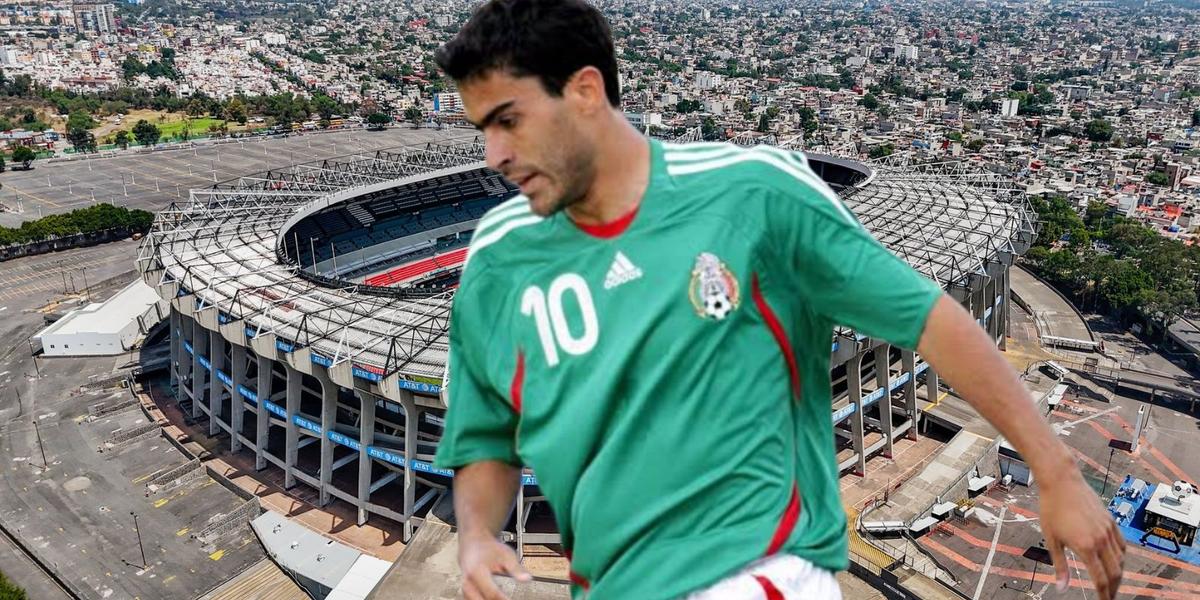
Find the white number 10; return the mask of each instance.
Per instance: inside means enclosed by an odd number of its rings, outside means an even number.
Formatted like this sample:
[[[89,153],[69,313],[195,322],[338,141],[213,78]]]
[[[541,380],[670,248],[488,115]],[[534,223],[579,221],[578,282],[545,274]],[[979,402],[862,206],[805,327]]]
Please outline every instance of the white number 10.
[[[522,299],[522,314],[534,317],[545,357],[550,368],[559,363],[558,347],[572,355],[580,355],[589,351],[595,346],[598,336],[598,321],[590,292],[584,279],[576,273],[566,273],[555,278],[549,286],[548,297],[538,286],[531,286],[525,290]],[[573,292],[579,305],[583,323],[583,333],[578,337],[574,337],[569,328],[563,308],[563,294],[568,291]]]

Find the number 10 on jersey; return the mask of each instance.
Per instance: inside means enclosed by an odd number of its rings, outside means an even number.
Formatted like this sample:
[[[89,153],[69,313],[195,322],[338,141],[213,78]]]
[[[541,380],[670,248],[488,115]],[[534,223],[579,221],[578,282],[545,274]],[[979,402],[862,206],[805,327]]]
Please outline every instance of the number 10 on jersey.
[[[577,273],[565,273],[555,278],[545,293],[539,286],[529,286],[522,295],[521,310],[524,315],[533,317],[548,366],[553,367],[559,363],[558,349],[572,355],[585,354],[594,348],[598,337],[598,322],[591,294],[586,281]],[[569,291],[574,294],[581,313],[583,330],[579,337],[573,336],[567,321],[563,306],[563,295]]]

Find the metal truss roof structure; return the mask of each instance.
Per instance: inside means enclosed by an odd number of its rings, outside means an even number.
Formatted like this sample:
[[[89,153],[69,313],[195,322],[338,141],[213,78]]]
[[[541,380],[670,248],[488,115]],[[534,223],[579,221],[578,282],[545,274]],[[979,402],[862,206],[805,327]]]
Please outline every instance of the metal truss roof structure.
[[[148,283],[175,294],[174,302],[195,302],[195,309],[215,308],[220,324],[241,324],[250,338],[267,333],[291,348],[307,348],[334,366],[345,362],[387,377],[442,379],[447,355],[447,333],[453,291],[413,293],[390,289],[375,289],[305,273],[279,253],[283,225],[297,213],[333,194],[353,197],[353,189],[479,163],[485,154],[481,139],[476,138],[352,155],[249,175],[190,192],[187,201],[174,203],[159,213],[139,250],[138,265]],[[840,192],[847,205],[884,244],[924,274],[950,287],[1006,254],[1019,254],[1032,237],[1034,218],[1023,197],[1004,178],[960,163],[911,163],[908,158],[895,156],[869,164],[866,178]]]

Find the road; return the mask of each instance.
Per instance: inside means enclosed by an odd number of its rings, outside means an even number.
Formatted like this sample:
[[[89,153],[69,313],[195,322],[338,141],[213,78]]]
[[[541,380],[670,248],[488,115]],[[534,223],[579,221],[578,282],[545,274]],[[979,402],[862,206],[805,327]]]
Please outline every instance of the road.
[[[1021,268],[1014,265],[1010,270],[1011,279],[1010,284],[1011,290],[1019,296],[1034,309],[1037,314],[1040,334],[1074,339],[1087,340],[1091,339],[1087,326],[1078,312],[1065,300],[1051,288]]]

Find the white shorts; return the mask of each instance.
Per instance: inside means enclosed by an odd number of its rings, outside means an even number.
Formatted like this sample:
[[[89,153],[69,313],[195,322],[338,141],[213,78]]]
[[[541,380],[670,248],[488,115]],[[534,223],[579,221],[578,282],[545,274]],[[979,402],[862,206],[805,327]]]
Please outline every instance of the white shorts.
[[[682,600],[841,600],[842,596],[839,585],[833,572],[817,567],[808,561],[792,555],[777,555],[754,562],[739,572],[705,589],[688,595]]]

